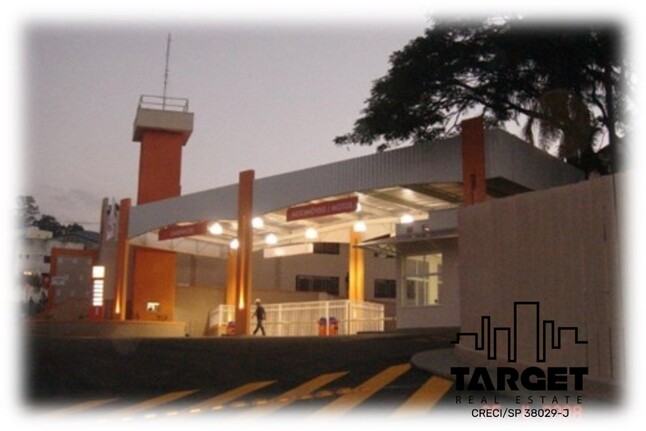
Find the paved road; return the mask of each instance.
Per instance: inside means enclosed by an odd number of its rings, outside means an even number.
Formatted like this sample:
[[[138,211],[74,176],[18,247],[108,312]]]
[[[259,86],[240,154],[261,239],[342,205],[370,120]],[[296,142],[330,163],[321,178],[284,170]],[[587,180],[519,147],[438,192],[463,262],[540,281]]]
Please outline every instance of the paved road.
[[[145,419],[212,415],[264,415],[282,412],[312,416],[344,415],[375,410],[388,415],[426,412],[451,393],[453,383],[410,366],[410,357],[421,351],[448,346],[453,334],[449,332],[438,331],[434,333],[365,335],[344,337],[234,338],[166,339],[125,339],[117,340],[84,338],[66,339],[34,337],[28,341],[25,390],[29,405],[56,415],[98,413],[123,419],[137,417]]]
[[[91,417],[98,420],[165,420],[173,418],[202,418],[207,417],[252,419],[286,415],[311,419],[343,418],[362,413],[378,414],[390,418],[399,419],[420,417],[432,413],[434,409],[451,390],[453,382],[412,369],[408,363],[388,367],[355,386],[353,373],[343,371],[321,374],[290,388],[285,388],[281,381],[252,381],[233,388],[211,388],[174,391],[144,396],[122,398],[118,396],[91,398],[55,404],[38,409],[38,414],[48,417]]]

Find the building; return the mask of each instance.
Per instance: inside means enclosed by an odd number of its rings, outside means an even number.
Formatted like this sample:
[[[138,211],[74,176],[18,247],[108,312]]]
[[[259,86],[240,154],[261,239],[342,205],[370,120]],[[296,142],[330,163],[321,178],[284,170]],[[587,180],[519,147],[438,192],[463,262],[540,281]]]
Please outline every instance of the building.
[[[377,301],[385,304],[389,329],[460,326],[460,286],[458,236],[458,208],[479,202],[583,181],[585,174],[502,130],[483,130],[481,118],[465,121],[461,136],[255,180],[253,171],[241,172],[240,183],[186,195],[181,194],[181,153],[193,130],[193,116],[186,100],[141,98],[134,124],[133,140],[141,144],[138,196],[134,206],[129,199],[121,200],[118,233],[102,244],[99,261],[107,267],[102,314],[107,319],[147,321],[186,321],[190,335],[205,334],[208,311],[223,303],[247,311],[235,319],[249,319],[250,300],[262,294],[264,302],[289,302],[339,297],[353,301]]]
[[[241,172],[237,183],[192,194],[181,195],[181,155],[194,127],[187,100],[141,98],[134,124],[133,140],[141,145],[138,197],[134,205],[129,197],[110,204],[105,198],[99,252],[84,263],[103,266],[106,273],[94,282],[94,299],[87,317],[104,321],[105,325],[64,324],[63,333],[154,336],[212,335],[214,309],[225,323],[235,321],[236,334],[249,334],[253,299],[258,298],[279,310],[269,319],[278,325],[291,324],[282,311],[294,307],[319,307],[312,313],[299,315],[314,332],[322,309],[328,322],[337,299],[352,308],[376,303],[385,324],[378,330],[404,330],[440,327],[458,327],[460,336],[455,351],[462,360],[475,365],[548,366],[586,366],[590,372],[586,378],[605,385],[624,378],[624,362],[620,257],[623,176],[586,179],[584,173],[506,132],[484,129],[481,117],[463,121],[461,136],[258,179],[252,170]],[[335,311],[342,325],[364,318]],[[290,335],[280,328],[269,335]],[[339,334],[355,333],[341,325]]]
[[[91,292],[91,268],[95,261],[99,244],[99,234],[95,232],[78,232],[60,237],[54,238],[52,232],[31,226],[22,230],[19,240],[17,263],[17,273],[29,277],[34,276],[40,278],[44,288],[48,291],[48,306],[46,311],[49,317],[67,318],[86,316],[90,308]],[[21,301],[25,301],[26,295],[21,293]],[[21,290],[25,290],[27,286],[21,285]]]

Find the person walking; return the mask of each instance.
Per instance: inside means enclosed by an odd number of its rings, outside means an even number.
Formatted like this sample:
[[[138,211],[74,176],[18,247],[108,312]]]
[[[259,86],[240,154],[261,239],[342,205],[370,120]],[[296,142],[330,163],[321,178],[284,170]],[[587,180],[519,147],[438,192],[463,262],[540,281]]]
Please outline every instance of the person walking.
[[[266,335],[263,323],[266,318],[266,313],[264,308],[261,303],[261,299],[255,299],[256,308],[254,313],[257,323],[255,330],[252,332],[255,336],[259,329],[264,337]]]

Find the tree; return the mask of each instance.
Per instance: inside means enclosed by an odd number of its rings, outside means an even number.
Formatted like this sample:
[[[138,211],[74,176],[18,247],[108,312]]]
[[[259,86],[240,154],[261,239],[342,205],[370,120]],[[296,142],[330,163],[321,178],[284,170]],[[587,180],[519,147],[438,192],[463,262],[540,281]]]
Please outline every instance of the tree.
[[[26,196],[18,196],[18,203],[17,210],[18,222],[21,227],[33,226],[34,222],[39,218],[40,213],[39,208],[33,196]]]
[[[47,214],[41,214],[35,199],[33,196],[18,196],[18,215],[20,226],[25,227],[34,226],[42,230],[53,232],[53,238],[58,238],[72,233],[84,231],[84,227],[75,222],[70,224],[65,225],[59,222],[54,216]]]
[[[40,219],[36,221],[33,225],[37,227],[38,229],[52,232],[54,238],[61,237],[64,233],[65,228],[53,215],[43,214]]]
[[[391,56],[388,74],[375,81],[361,117],[357,119],[351,132],[333,139],[336,144],[378,145],[379,150],[407,142],[421,144],[457,133],[462,118],[481,111],[487,126],[503,126],[513,121],[521,125],[524,135],[530,142],[547,149],[552,146],[558,156],[590,172],[594,170],[604,173],[617,171],[622,138],[626,130],[622,108],[626,103],[623,85],[625,71],[620,48],[620,31],[611,24],[592,23],[566,27],[529,25],[518,19],[497,19],[436,24]]]
[[[81,225],[77,223],[73,223],[65,225],[59,222],[53,215],[43,214],[40,219],[36,221],[33,225],[39,228],[39,229],[52,232],[54,238],[58,238],[77,232],[81,232],[85,230]]]

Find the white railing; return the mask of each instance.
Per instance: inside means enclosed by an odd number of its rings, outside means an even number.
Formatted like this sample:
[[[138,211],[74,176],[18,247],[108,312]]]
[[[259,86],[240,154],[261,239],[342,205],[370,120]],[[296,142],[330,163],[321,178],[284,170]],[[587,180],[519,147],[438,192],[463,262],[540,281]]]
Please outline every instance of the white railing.
[[[139,108],[145,109],[166,110],[180,112],[188,112],[189,107],[189,103],[188,99],[184,98],[169,97],[146,95],[141,95],[139,101]]]
[[[209,333],[213,335],[222,335],[227,333],[227,326],[235,321],[235,310],[233,306],[221,304],[216,308],[212,309],[209,314]]]
[[[384,308],[382,304],[344,300],[336,300],[332,301],[320,301],[268,304],[264,305],[267,317],[264,327],[268,336],[305,336],[328,335],[352,335],[361,332],[382,332],[384,328]],[[210,333],[222,335],[226,333],[228,324],[235,321],[234,307],[229,305],[220,305],[210,312],[209,321]],[[252,318],[251,325],[255,328],[255,319]]]

